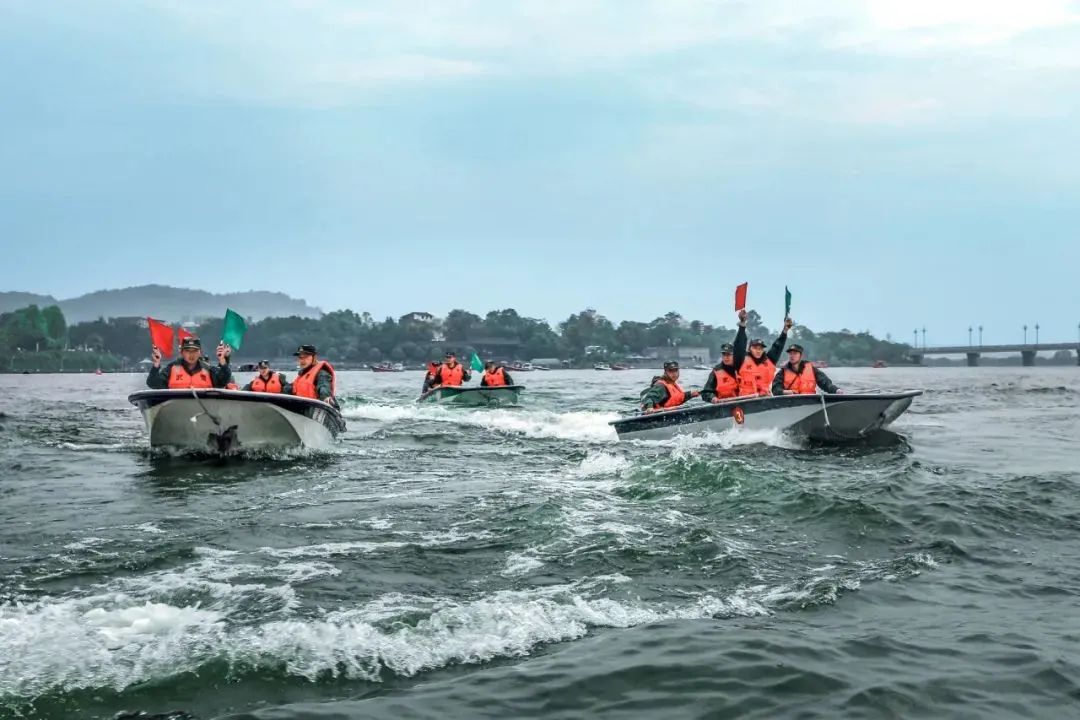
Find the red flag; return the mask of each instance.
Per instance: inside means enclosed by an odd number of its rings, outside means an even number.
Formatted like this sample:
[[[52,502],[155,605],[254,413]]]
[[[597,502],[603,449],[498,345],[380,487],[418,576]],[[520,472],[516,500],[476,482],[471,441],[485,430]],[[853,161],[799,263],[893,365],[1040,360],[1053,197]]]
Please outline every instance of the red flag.
[[[155,346],[160,350],[165,357],[172,357],[174,350],[174,334],[171,326],[148,317],[147,320],[152,343]]]
[[[735,310],[737,311],[745,309],[746,305],[746,298],[748,286],[748,283],[742,283],[736,288],[735,297]]]
[[[177,332],[178,332],[177,342],[182,344],[185,339],[191,337],[195,337],[194,335],[186,330],[182,327],[179,327]]]

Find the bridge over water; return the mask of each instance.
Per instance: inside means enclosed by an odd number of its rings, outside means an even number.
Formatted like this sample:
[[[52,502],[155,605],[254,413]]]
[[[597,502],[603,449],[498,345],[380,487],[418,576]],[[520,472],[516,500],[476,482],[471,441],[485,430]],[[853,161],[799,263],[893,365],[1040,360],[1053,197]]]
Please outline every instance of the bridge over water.
[[[989,353],[1021,353],[1023,366],[1034,366],[1036,354],[1040,352],[1050,352],[1064,350],[1075,351],[1077,355],[1077,362],[1080,366],[1080,343],[1042,343],[1036,344],[976,345],[925,347],[917,347],[912,350],[911,357],[916,364],[922,364],[923,358],[928,355],[966,355],[968,366],[974,367],[979,365],[979,359],[982,354]]]

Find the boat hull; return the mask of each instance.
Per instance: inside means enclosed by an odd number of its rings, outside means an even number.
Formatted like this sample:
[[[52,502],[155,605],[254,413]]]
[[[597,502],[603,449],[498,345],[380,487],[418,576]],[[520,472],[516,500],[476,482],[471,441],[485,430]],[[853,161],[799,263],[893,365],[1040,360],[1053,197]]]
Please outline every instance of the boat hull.
[[[346,427],[338,410],[321,401],[280,394],[213,389],[209,390],[150,390],[132,394],[129,399],[142,413],[152,447],[163,447],[216,454],[232,454],[243,451],[300,448],[326,449]]]
[[[430,390],[422,395],[417,399],[417,403],[425,403],[463,407],[497,407],[517,405],[524,386],[513,385],[497,387],[442,387]]]
[[[757,430],[777,429],[790,435],[828,441],[858,440],[889,425],[910,406],[912,400],[922,391],[908,391],[894,394],[800,395],[738,398],[715,404],[693,405],[656,413],[638,415],[611,422],[620,439],[664,440],[679,435],[695,435],[724,432],[736,427]]]

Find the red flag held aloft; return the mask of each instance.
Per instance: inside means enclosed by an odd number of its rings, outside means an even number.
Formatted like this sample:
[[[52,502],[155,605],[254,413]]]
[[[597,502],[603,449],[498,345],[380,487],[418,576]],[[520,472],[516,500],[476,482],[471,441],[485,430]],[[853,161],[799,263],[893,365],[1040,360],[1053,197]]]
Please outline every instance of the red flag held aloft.
[[[748,283],[742,283],[736,288],[735,297],[735,310],[737,311],[745,309],[746,305],[746,300],[748,285]]]
[[[152,343],[155,346],[160,350],[165,357],[172,357],[174,350],[174,334],[171,326],[148,317],[147,320]]]
[[[182,344],[185,339],[191,337],[195,337],[194,335],[186,330],[182,327],[179,327],[177,331],[178,334],[177,339],[178,343]]]

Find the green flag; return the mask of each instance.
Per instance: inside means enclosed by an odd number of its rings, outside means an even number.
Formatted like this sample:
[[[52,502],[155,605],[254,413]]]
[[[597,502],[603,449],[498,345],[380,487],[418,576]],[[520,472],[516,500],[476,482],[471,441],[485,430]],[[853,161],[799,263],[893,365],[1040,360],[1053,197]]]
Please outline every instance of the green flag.
[[[473,371],[477,372],[481,372],[484,370],[484,366],[480,359],[478,355],[474,352],[471,356],[470,361],[470,365]]]
[[[234,351],[239,349],[247,329],[246,323],[241,315],[228,308],[224,320],[222,336],[222,342],[229,345]]]
[[[792,297],[789,289],[785,285],[785,319],[789,317],[790,313]]]

